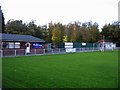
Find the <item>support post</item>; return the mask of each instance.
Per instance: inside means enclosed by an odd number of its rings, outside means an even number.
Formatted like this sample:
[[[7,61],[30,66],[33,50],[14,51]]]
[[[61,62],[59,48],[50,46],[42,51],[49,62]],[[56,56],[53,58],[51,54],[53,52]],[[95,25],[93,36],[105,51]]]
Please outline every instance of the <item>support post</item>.
[[[52,51],[53,54],[53,49],[51,49]]]
[[[60,52],[60,47],[59,49],[59,54]]]
[[[93,44],[93,52],[94,50],[94,42]]]
[[[36,54],[36,48],[35,50],[35,56]]]
[[[3,55],[3,50],[1,50],[1,58]]]
[[[15,51],[15,57],[16,55],[16,49]]]
[[[45,54],[45,49],[43,49],[43,54]]]

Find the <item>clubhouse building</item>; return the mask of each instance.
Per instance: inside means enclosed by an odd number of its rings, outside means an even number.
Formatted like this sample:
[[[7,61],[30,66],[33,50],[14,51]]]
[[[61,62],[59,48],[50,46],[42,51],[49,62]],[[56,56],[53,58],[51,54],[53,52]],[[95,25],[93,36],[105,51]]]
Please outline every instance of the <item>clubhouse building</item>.
[[[44,52],[43,49],[44,49],[44,45],[45,41],[36,37],[29,35],[12,34],[10,34],[0,33],[1,42],[0,43],[0,48],[1,48],[0,52],[1,56],[20,55],[30,54],[37,53],[35,54],[40,54]]]
[[[26,35],[14,34],[9,34],[1,33],[0,36],[2,36],[2,42],[0,43],[0,47],[3,49],[27,49],[25,48],[30,47],[32,49],[37,49],[44,48],[44,46],[43,45],[45,41],[36,37],[30,35]]]

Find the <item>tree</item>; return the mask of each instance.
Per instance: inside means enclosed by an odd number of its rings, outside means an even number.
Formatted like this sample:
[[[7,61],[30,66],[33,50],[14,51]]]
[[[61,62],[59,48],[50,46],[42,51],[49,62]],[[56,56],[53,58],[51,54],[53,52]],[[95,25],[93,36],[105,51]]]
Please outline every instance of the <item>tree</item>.
[[[68,26],[66,25],[64,25],[64,31],[63,42],[68,42],[69,41],[69,37],[68,39],[69,36],[68,31]]]
[[[120,22],[115,22],[111,24],[105,24],[102,29],[101,35],[103,36],[104,34],[105,38],[105,39],[113,41],[115,43],[119,44],[120,46]]]
[[[23,21],[21,20],[9,20],[5,26],[5,33],[23,34],[27,34],[32,35],[39,38],[44,39],[46,42],[51,43],[68,42],[93,42],[91,43],[97,42],[100,38],[100,33],[98,27],[98,23],[94,22],[94,24],[92,21],[88,22],[85,22],[81,24],[81,22],[77,22],[79,21],[72,23],[70,23],[66,25],[62,25],[61,23],[54,23],[54,25],[51,21],[49,24],[47,28],[47,25],[39,26],[41,25],[37,26],[35,23],[35,21],[32,21],[27,24],[23,23]],[[119,30],[117,29],[119,28],[112,26],[110,30],[109,30],[108,26],[104,26],[103,29],[104,29],[102,33],[101,32],[101,36],[103,33],[107,36],[109,36],[108,38],[111,38],[113,41],[113,37],[114,36],[115,37],[114,40],[115,38],[114,42],[118,37],[116,33],[118,32],[115,32],[114,31],[114,35],[112,37],[112,35],[110,36],[108,34],[108,30],[110,34],[111,33],[113,32],[113,27],[114,28],[118,30],[115,31]]]
[[[36,36],[35,33],[35,31],[39,30],[37,28],[37,24],[36,26],[35,21],[32,21],[27,24],[28,29],[27,34],[29,34],[35,36]]]
[[[85,42],[94,43],[98,41],[99,39],[100,41],[100,33],[98,27],[98,23],[96,22],[93,23],[91,20],[90,22],[86,22],[82,24],[81,30],[80,33],[81,31],[82,41]]]
[[[52,43],[52,35],[53,25],[51,21],[49,24],[49,28],[47,29],[46,36],[46,41],[50,43]]]
[[[70,42],[71,40],[71,35],[72,33],[70,27],[70,22],[69,24],[64,26],[64,32],[65,32],[63,37],[63,41],[66,42]]]
[[[82,42],[89,42],[90,40],[90,36],[91,38],[89,28],[88,27],[88,23],[86,22],[84,23],[83,23],[81,28],[82,38]]]
[[[80,36],[79,38],[80,34],[79,36],[79,26],[77,22],[74,22],[74,24],[70,24],[69,31],[70,29],[71,35],[71,40],[69,41],[74,42],[81,42],[79,40]]]
[[[91,37],[90,38],[90,42],[92,42],[93,43],[98,41],[99,39],[100,41],[100,33],[98,27],[98,23],[94,22],[96,23],[90,24],[93,26],[90,26],[90,33]]]
[[[22,23],[22,20],[14,20],[16,21],[12,20],[9,20],[5,26],[5,33],[18,34],[26,34],[24,33],[28,30],[25,24]]]
[[[55,43],[63,42],[63,39],[64,33],[62,24],[58,23],[56,24],[54,24],[52,32],[52,42]]]

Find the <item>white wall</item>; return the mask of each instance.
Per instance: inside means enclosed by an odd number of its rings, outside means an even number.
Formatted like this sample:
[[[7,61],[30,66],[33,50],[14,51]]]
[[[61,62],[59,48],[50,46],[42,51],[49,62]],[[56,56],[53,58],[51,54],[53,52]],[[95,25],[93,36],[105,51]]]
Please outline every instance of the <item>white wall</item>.
[[[116,48],[116,44],[115,44],[111,42],[105,42],[105,49],[112,49]]]

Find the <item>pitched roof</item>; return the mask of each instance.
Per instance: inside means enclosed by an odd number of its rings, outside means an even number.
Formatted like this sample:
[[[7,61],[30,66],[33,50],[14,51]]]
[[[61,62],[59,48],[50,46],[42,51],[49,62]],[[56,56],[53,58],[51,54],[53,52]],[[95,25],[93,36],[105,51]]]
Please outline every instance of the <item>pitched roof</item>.
[[[14,34],[10,34],[0,33],[0,37],[2,40],[3,41],[17,41],[30,42],[45,42],[45,41],[36,37],[30,35],[26,35]],[[1,36],[2,36],[2,37],[1,38]]]
[[[96,43],[108,42],[113,42],[110,40],[102,40],[104,39],[100,40],[97,42]]]

